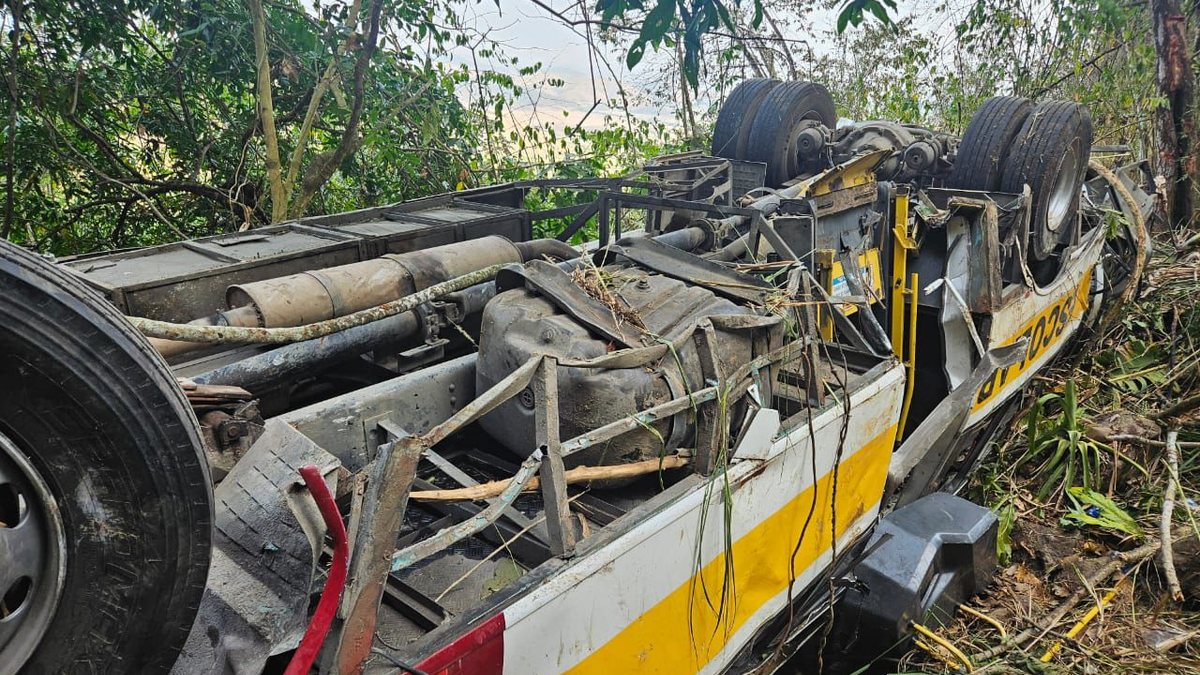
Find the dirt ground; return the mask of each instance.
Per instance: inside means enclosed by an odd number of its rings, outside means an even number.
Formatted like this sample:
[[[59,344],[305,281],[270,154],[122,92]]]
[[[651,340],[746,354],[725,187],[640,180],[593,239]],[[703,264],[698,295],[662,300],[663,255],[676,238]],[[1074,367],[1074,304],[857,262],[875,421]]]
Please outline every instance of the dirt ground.
[[[987,595],[976,598],[900,659],[901,672],[1200,673],[1200,388],[1200,237],[1159,235],[1141,286],[1131,300],[1119,304],[1036,384],[1009,435],[997,441],[990,463],[974,477],[970,497],[997,510],[1002,524],[998,547],[1002,564]],[[1179,586],[1171,586],[1160,547],[1169,538]],[[1174,475],[1178,478],[1167,528],[1173,534],[1163,537],[1164,499]],[[1178,468],[1174,472],[1165,452],[1169,432],[1177,432]]]

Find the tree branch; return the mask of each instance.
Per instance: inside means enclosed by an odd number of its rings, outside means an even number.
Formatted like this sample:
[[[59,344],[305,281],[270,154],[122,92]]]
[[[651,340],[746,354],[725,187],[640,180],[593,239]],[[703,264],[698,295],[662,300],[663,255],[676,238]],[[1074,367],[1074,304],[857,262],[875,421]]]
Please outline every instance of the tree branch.
[[[365,97],[365,79],[367,70],[377,48],[382,9],[382,0],[374,0],[370,6],[366,43],[360,50],[354,71],[354,100],[350,116],[337,147],[332,153],[314,158],[303,180],[300,193],[293,205],[292,212],[297,217],[302,214],[312,199],[347,157],[357,149],[360,140],[358,129]]]
[[[346,27],[348,34],[344,42],[336,49],[333,57],[315,86],[293,149],[285,182],[285,188],[289,196],[293,193],[295,182],[299,174],[305,150],[320,108],[323,97],[330,87],[337,72],[337,68],[340,57],[349,49],[355,37],[362,0],[354,0],[349,10],[346,20]]]
[[[285,219],[288,209],[287,197],[284,188],[272,98],[269,53],[266,37],[266,19],[261,0],[247,0],[253,24],[253,39],[255,48],[257,79],[257,99],[259,116],[266,150],[266,166],[272,201],[271,222],[277,222]]]

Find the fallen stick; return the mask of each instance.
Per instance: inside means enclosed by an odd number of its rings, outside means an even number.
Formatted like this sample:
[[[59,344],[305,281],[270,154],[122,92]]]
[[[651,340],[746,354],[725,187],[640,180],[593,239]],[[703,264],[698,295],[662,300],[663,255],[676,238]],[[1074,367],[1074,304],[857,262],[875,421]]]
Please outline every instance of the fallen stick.
[[[1150,415],[1150,419],[1161,420],[1176,416],[1194,409],[1200,406],[1200,393],[1181,400],[1173,405],[1159,412]]]
[[[1179,465],[1177,445],[1177,431],[1173,430],[1167,432],[1166,447],[1166,458],[1168,465],[1167,483],[1164,493],[1160,523],[1161,551],[1161,557],[1165,575],[1172,598],[1177,602],[1183,601],[1184,597],[1175,566],[1174,561],[1171,537],[1171,528],[1175,504],[1175,497],[1177,486],[1176,476],[1179,470]]]
[[[682,468],[691,464],[691,458],[679,455],[669,455],[659,459],[653,459],[618,465],[593,467],[581,466],[565,471],[565,477],[568,485],[595,481],[632,478],[663,470]],[[428,501],[472,501],[490,499],[500,494],[509,483],[511,479],[506,479],[455,489],[416,491],[410,493],[409,500]],[[539,490],[540,480],[535,476],[529,482],[524,491],[529,492]]]
[[[1130,551],[1116,553],[1111,561],[1086,580],[1085,584],[1062,603],[1043,621],[1030,628],[1023,630],[1011,639],[993,648],[974,654],[969,657],[976,664],[992,659],[1036,636],[1038,641],[1051,630],[1088,594],[1090,589],[1102,583],[1125,566],[1145,560],[1158,552],[1162,544],[1161,540],[1154,540]],[[1173,539],[1182,539],[1191,533],[1190,528],[1182,528],[1174,534]]]
[[[1157,440],[1135,435],[1125,434],[1115,434],[1107,437],[1107,441],[1111,442],[1115,441],[1122,442],[1143,444],[1148,447],[1165,448],[1167,444],[1163,441]],[[1177,441],[1175,446],[1179,449],[1200,449],[1200,442],[1194,441]]]

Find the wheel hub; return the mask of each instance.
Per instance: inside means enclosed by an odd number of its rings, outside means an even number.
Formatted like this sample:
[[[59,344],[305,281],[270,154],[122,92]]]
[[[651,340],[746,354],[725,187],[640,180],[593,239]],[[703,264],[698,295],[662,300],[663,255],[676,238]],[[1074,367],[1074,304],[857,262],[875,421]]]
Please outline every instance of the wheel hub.
[[[57,503],[42,476],[12,440],[0,432],[0,663],[19,667],[26,662],[45,634],[54,615],[65,578],[66,537]]]
[[[1079,188],[1077,181],[1080,167],[1080,158],[1075,149],[1071,148],[1061,161],[1052,192],[1049,198],[1046,215],[1046,227],[1050,232],[1058,233],[1064,225],[1071,206],[1076,198]]]

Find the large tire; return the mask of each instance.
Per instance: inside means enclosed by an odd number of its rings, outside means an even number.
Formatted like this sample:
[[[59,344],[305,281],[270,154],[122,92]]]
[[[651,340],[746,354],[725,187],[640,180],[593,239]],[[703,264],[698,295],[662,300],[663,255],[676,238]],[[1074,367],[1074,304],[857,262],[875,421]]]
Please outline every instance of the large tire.
[[[1026,120],[1008,155],[1001,180],[1001,191],[1019,193],[1027,183],[1032,192],[1029,256],[1031,262],[1048,260],[1060,244],[1068,242],[1075,230],[1074,226],[1083,180],[1086,172],[1093,134],[1092,122],[1086,107],[1072,102],[1055,101],[1039,104]]]
[[[968,190],[994,191],[999,189],[1006,156],[1014,140],[1034,107],[1028,99],[1017,97],[993,97],[986,100],[973,115],[959,146],[956,157],[946,184],[950,188]]]
[[[113,307],[68,272],[0,240],[0,442],[0,548],[0,595],[8,594],[7,618],[0,619],[0,673],[163,672],[170,668],[189,633],[206,581],[210,555],[212,516],[211,486],[194,413],[162,360]],[[17,508],[16,493],[23,498],[24,508]]]
[[[741,160],[745,159],[746,147],[751,125],[760,106],[770,91],[780,84],[778,80],[763,78],[752,78],[741,82],[729,95],[721,107],[714,128],[711,149],[712,156]]]
[[[779,187],[802,171],[799,157],[798,136],[808,123],[817,122],[830,129],[836,127],[836,109],[828,90],[820,84],[804,82],[787,82],[772,89],[759,108],[749,133],[746,159],[767,163],[766,184],[771,187]]]

